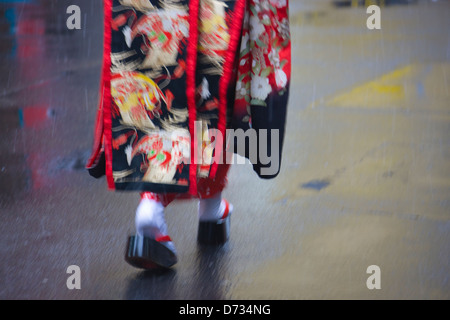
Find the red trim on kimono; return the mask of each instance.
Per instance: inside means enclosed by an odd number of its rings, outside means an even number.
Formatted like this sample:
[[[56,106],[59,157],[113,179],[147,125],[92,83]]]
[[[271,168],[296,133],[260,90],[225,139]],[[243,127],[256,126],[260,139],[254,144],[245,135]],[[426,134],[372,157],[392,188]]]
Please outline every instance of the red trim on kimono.
[[[199,4],[199,0],[191,0],[189,4],[189,35],[187,51],[186,76],[186,94],[188,107],[189,123],[189,128],[191,139],[191,162],[189,170],[189,193],[194,196],[197,192],[197,167],[193,159],[196,157],[197,143],[196,139],[193,139],[194,135],[196,115],[196,80],[195,73],[196,75],[197,57],[198,35],[198,24]]]
[[[103,91],[102,93],[103,97],[104,137],[105,159],[106,159],[105,170],[107,182],[110,189],[115,189],[114,178],[113,180],[112,157],[112,148],[111,144],[112,138],[112,131],[111,106],[112,102],[111,89],[111,45],[112,37],[111,33],[112,9],[112,0],[104,0],[104,46],[102,80],[103,78]]]
[[[242,30],[242,23],[235,23],[230,30],[230,40],[223,68],[223,75],[219,84],[219,114],[218,129],[221,133],[223,138],[223,148],[214,152],[225,151],[226,143],[227,110],[228,104],[228,100],[227,96],[230,82],[234,73],[234,67],[239,55],[238,48],[240,42]],[[246,4],[246,0],[238,0],[235,5],[234,18],[233,20],[241,22],[244,18]],[[209,177],[214,178],[217,172],[219,163],[216,161],[212,164]],[[224,161],[225,156],[221,155]],[[215,157],[217,160],[219,157]]]
[[[99,106],[97,113],[96,124],[95,122],[94,141],[91,155],[86,165],[86,168],[89,169],[93,167],[99,159],[103,143],[103,134],[104,130],[103,125],[103,93],[102,95],[103,89],[103,74],[100,81],[100,87],[99,91],[100,95],[98,106]]]

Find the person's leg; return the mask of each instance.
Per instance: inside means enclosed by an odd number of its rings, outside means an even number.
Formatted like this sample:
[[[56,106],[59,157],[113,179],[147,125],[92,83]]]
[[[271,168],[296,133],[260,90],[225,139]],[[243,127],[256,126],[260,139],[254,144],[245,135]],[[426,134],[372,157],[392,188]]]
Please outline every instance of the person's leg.
[[[200,244],[215,245],[219,245],[228,241],[230,229],[230,220],[233,209],[233,206],[226,200],[222,198],[222,192],[218,192],[217,194],[209,198],[199,200],[198,210],[199,218],[199,223],[197,239]]]
[[[176,251],[173,243],[167,232],[167,226],[164,215],[164,203],[154,194],[145,192],[141,194],[141,200],[137,209],[135,219],[136,231],[136,235],[129,237],[126,251],[125,260],[131,265],[138,268],[149,269],[153,269],[161,267],[167,268],[173,266],[177,261]]]
[[[136,231],[139,236],[148,237],[162,243],[172,251],[176,253],[175,247],[172,241],[168,235],[167,225],[165,220],[164,209],[171,201],[170,199],[161,199],[161,196],[157,194],[148,192],[143,192],[141,195],[141,200],[137,209],[135,219]]]
[[[224,219],[232,210],[232,205],[228,203],[228,201],[222,198],[222,192],[218,192],[217,194],[212,197],[204,199],[199,199],[198,212],[200,221],[217,221],[220,219]]]
[[[230,230],[230,219],[233,207],[228,201],[222,198],[222,192],[227,184],[227,176],[229,165],[227,164],[218,165],[218,169],[214,179],[207,179],[203,180],[198,184],[199,190],[199,201],[198,208],[199,222],[197,239],[200,244],[213,245],[221,245],[228,241]]]
[[[220,164],[218,168],[216,175],[213,179],[200,179],[198,186],[200,199],[198,207],[199,223],[197,241],[202,244],[223,244],[228,240],[230,228],[230,217],[234,207],[226,200],[222,198],[222,192],[227,184],[227,175],[230,165],[228,164]]]

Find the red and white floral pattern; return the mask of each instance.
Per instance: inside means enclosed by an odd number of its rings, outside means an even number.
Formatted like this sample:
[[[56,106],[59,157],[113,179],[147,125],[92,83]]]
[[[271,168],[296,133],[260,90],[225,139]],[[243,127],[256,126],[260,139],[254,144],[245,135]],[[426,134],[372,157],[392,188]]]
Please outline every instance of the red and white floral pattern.
[[[267,106],[267,99],[271,93],[283,94],[286,90],[290,76],[290,38],[288,12],[288,0],[249,0],[244,23],[238,73],[238,81],[236,87],[236,92],[237,106],[246,107],[246,115],[241,120],[245,122],[250,120],[250,109],[248,105]]]

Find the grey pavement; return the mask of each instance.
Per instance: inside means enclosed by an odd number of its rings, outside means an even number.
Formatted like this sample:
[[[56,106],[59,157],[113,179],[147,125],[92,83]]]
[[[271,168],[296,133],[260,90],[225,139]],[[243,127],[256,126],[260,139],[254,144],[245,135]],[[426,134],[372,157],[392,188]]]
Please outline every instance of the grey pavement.
[[[107,190],[105,179],[92,179],[83,167],[92,145],[102,53],[102,4],[100,0],[32,0],[28,1],[0,1],[0,58],[0,218],[0,299],[397,299],[450,299],[450,84],[450,1],[416,1],[406,5],[393,4],[381,7],[381,30],[370,30],[365,26],[368,15],[364,7],[337,7],[327,0],[290,0],[293,70],[282,171],[275,180],[261,180],[253,173],[250,164],[232,166],[225,195],[234,205],[230,241],[222,247],[201,248],[196,244],[197,206],[196,201],[178,201],[165,209],[169,231],[179,254],[179,262],[170,270],[163,272],[144,272],[129,266],[124,260],[126,237],[134,231],[134,215],[139,199],[137,193],[115,193]],[[82,30],[68,30],[66,8],[72,4],[81,6]],[[81,289],[69,290],[67,267],[79,265],[81,273]],[[368,266],[379,266],[381,289],[367,288]]]

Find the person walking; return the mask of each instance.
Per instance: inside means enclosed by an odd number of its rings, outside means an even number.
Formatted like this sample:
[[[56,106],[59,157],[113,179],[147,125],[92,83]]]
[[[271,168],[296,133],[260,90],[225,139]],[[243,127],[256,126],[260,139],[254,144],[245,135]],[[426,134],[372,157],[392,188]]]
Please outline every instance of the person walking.
[[[135,267],[144,269],[169,268],[177,262],[177,251],[167,229],[164,210],[173,200],[198,199],[198,242],[205,244],[222,244],[228,240],[233,205],[221,196],[227,184],[227,176],[230,166],[229,151],[241,154],[252,162],[254,171],[263,179],[276,178],[280,169],[280,162],[266,163],[267,156],[274,155],[281,161],[291,72],[291,53],[288,8],[288,0],[104,0],[104,49],[99,106],[97,116],[92,154],[86,166],[92,176],[98,178],[105,176],[110,190],[140,192],[141,198],[135,217],[136,234],[129,237],[124,260]],[[255,132],[256,140],[252,146],[242,146],[227,142],[227,133],[229,129]],[[262,148],[265,152],[264,156],[259,155]]]

